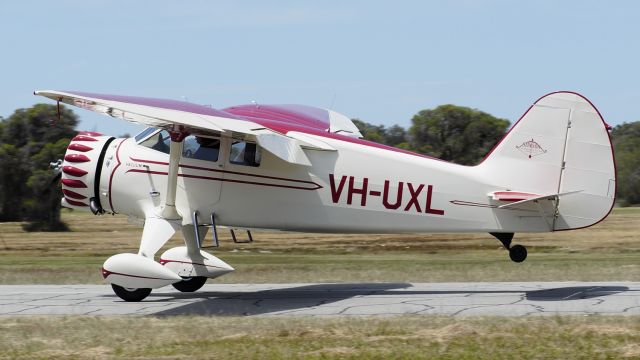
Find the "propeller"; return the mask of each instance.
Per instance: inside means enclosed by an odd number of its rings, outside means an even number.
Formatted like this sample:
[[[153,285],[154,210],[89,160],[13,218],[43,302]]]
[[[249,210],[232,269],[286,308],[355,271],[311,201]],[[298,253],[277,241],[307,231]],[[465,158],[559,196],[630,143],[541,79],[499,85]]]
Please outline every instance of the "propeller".
[[[54,175],[51,178],[49,182],[48,187],[52,186],[53,185],[61,179],[62,173],[62,165],[63,161],[62,159],[58,159],[58,160],[54,162],[50,162],[50,166],[53,170]]]
[[[40,192],[40,197],[50,192],[53,186],[57,184],[60,180],[62,175],[62,166],[63,160],[59,159],[54,162],[50,162],[50,166],[52,169],[53,174],[49,180],[46,187],[43,188]]]

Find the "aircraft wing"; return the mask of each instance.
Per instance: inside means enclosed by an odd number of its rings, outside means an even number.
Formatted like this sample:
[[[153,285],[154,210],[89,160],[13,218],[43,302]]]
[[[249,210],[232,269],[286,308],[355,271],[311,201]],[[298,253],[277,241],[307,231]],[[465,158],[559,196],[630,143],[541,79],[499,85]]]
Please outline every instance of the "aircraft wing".
[[[33,92],[33,93],[60,102],[136,123],[158,128],[170,129],[177,125],[183,127],[193,135],[209,135],[219,133],[229,133],[233,136],[240,136],[255,141],[263,148],[278,157],[290,163],[309,166],[310,163],[302,147],[318,150],[336,150],[322,141],[306,141],[304,136],[297,136],[295,132],[288,136],[276,130],[277,126],[271,126],[269,122],[258,123],[251,120],[205,106],[179,101],[76,92],[69,92],[46,90]]]

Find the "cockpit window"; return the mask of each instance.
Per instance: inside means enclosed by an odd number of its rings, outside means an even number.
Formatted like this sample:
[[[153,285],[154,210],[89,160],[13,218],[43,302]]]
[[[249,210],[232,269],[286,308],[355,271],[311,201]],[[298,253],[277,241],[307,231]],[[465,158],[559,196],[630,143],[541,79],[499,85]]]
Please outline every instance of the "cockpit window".
[[[159,129],[152,127],[148,127],[142,131],[135,136],[135,141],[138,142],[144,139],[148,136]]]
[[[232,144],[230,152],[229,161],[232,164],[256,167],[260,166],[261,158],[261,150],[259,146],[255,143],[248,142],[244,141],[234,140]]]
[[[195,136],[191,135],[184,139],[183,157],[215,162],[218,160],[220,145],[220,139],[207,137]]]
[[[140,143],[140,145],[165,153],[169,154],[170,150],[170,140],[171,142],[170,136],[168,132],[163,130],[158,133],[150,137],[146,140]]]

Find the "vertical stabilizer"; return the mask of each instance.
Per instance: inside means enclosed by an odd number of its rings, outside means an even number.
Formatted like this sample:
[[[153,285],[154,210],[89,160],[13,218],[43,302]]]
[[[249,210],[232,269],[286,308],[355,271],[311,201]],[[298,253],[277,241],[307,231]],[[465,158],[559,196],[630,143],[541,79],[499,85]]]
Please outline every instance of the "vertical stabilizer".
[[[500,188],[542,194],[568,194],[560,197],[557,203],[556,217],[553,222],[553,230],[565,230],[585,227],[595,224],[607,216],[615,202],[616,177],[613,151],[608,131],[608,127],[595,107],[583,96],[570,92],[556,92],[545,96],[536,101],[487,157],[478,167],[479,172],[492,184]]]

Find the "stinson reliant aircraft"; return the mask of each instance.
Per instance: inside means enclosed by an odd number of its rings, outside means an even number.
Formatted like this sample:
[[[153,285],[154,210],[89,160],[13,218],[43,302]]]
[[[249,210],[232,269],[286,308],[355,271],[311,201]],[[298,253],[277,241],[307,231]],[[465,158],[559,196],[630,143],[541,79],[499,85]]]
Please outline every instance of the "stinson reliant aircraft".
[[[127,301],[141,301],[155,288],[171,285],[184,292],[196,291],[210,278],[215,278],[235,269],[202,248],[218,246],[216,225],[246,230],[251,241],[250,229],[275,229],[291,231],[349,233],[450,232],[488,232],[502,242],[514,262],[524,261],[528,253],[523,246],[511,244],[515,232],[547,232],[585,228],[605,219],[615,202],[616,174],[608,127],[595,107],[585,97],[573,92],[553,92],[537,100],[481,163],[475,166],[464,166],[363,140],[350,118],[330,110],[298,105],[239,105],[220,110],[187,102],[80,92],[47,90],[34,92],[52,100],[149,126],[133,138],[118,138],[85,131],[73,138],[60,165],[64,207],[91,210],[94,214],[123,213],[145,224],[138,253],[114,254],[103,264],[102,273],[119,297]],[[167,250],[155,261],[157,251],[179,230],[184,235],[185,245]],[[204,239],[210,227],[213,240]]]

